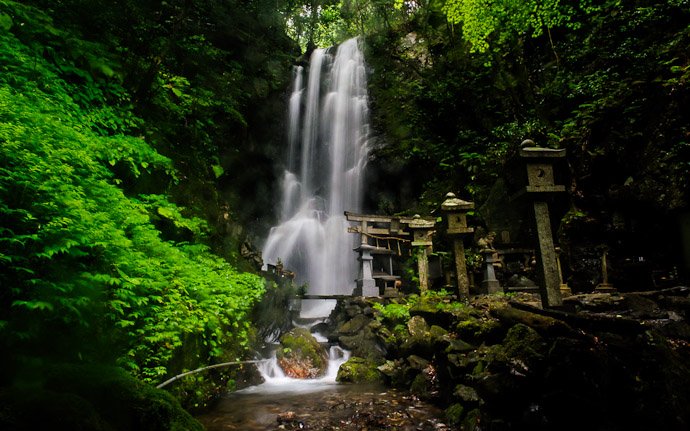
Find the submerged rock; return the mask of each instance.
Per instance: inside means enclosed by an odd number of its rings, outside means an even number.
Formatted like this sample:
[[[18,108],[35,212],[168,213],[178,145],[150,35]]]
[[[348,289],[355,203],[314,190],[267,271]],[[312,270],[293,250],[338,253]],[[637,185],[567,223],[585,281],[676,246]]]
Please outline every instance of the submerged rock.
[[[307,379],[320,377],[325,374],[328,367],[328,355],[325,350],[306,328],[295,328],[280,338],[280,346],[276,355],[278,360],[278,364],[288,377]]]

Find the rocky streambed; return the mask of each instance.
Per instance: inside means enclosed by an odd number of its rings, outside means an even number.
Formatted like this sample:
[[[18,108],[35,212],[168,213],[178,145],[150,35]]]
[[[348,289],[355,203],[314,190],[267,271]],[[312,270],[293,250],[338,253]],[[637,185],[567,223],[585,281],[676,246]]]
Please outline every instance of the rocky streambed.
[[[324,383],[313,385],[296,384],[279,387],[259,387],[229,394],[221,400],[213,411],[197,418],[210,431],[232,430],[236,431],[275,430],[279,429],[296,430],[410,430],[421,430],[428,431],[450,429],[438,418],[442,417],[442,410],[430,403],[424,402],[407,392],[386,387],[383,383],[345,384]]]

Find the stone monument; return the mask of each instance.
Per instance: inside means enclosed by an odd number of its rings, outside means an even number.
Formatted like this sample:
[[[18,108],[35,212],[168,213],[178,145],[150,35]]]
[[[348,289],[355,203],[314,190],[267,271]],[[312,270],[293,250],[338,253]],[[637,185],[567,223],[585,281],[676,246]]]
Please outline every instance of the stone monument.
[[[467,212],[474,208],[474,203],[462,200],[456,197],[455,194],[449,192],[441,206],[446,219],[447,228],[446,232],[453,240],[454,245],[453,250],[454,255],[457,287],[457,294],[460,301],[467,302],[469,298],[470,281],[468,277],[466,266],[464,242],[463,241],[465,237],[474,232],[473,228],[467,226]]]
[[[565,186],[555,184],[554,163],[565,157],[565,149],[537,148],[532,140],[526,140],[522,142],[519,154],[521,165],[521,181],[523,186],[511,199],[527,198],[531,201],[536,224],[539,250],[538,261],[544,280],[540,288],[542,304],[545,308],[562,306],[562,298],[560,288],[561,284],[552,233],[548,205],[548,199],[555,194],[565,192]]]
[[[496,255],[496,251],[493,247],[493,241],[495,236],[495,232],[489,232],[486,237],[481,238],[478,242],[478,244],[481,248],[481,253],[484,257],[483,262],[483,279],[481,285],[483,290],[488,294],[495,294],[503,291],[495,274],[495,266],[497,262]]]
[[[413,236],[412,246],[417,247],[418,273],[420,285],[420,289],[422,293],[428,290],[429,284],[428,280],[429,270],[428,254],[432,251],[432,247],[433,243],[431,239],[432,230],[436,222],[433,220],[422,218],[419,214],[415,214],[411,219],[401,219],[401,223],[407,224]]]

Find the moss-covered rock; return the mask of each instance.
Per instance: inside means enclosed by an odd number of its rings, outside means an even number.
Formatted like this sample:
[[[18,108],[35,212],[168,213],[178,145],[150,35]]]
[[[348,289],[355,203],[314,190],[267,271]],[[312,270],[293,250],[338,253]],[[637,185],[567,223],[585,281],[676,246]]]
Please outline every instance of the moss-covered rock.
[[[404,341],[400,347],[400,352],[405,356],[412,354],[417,354],[421,356],[430,357],[433,353],[433,341],[431,338],[429,331],[430,329],[425,319],[420,316],[414,316],[407,322],[407,329],[409,333],[409,337]]]
[[[288,377],[307,379],[319,377],[326,373],[328,365],[328,355],[325,350],[306,328],[295,328],[280,338],[280,345],[276,353],[278,363]]]
[[[457,403],[453,404],[444,411],[444,418],[447,423],[451,425],[457,425],[461,423],[463,417],[464,409],[463,405]]]
[[[381,363],[385,358],[387,350],[385,343],[370,326],[366,326],[361,330],[353,335],[346,336],[344,335],[338,338],[341,345],[346,349],[351,351],[353,356],[361,357],[373,362]]]
[[[410,318],[407,324],[408,329],[411,338],[418,339],[426,338],[430,329],[426,321],[423,317],[419,316],[414,316]]]
[[[429,361],[416,355],[410,355],[407,359],[407,361],[410,365],[411,368],[421,371],[429,367]]]
[[[353,335],[360,331],[364,328],[371,323],[372,319],[363,314],[357,314],[349,320],[345,321],[336,329],[335,334],[342,335]]]
[[[480,409],[474,409],[469,411],[462,422],[462,431],[478,431],[483,429],[480,424],[481,424],[481,420],[482,416]]]
[[[410,307],[410,316],[414,317],[417,316],[424,318],[424,320],[430,324],[447,327],[454,319],[454,315],[450,312],[438,307],[438,303],[429,298],[424,298],[417,302]]]
[[[356,383],[377,381],[381,381],[383,377],[382,373],[378,370],[379,364],[359,357],[351,357],[348,361],[340,366],[336,380],[339,382],[351,382]]]
[[[458,335],[462,338],[471,339],[469,338],[474,338],[477,333],[479,333],[481,326],[478,320],[462,320],[456,325],[455,330]]]
[[[429,334],[434,342],[440,339],[448,334],[448,330],[444,328],[437,325],[432,325],[429,331]]]
[[[432,384],[424,373],[416,375],[410,387],[410,392],[418,397],[423,400],[431,400],[433,393],[433,389]]]
[[[453,396],[457,397],[460,400],[465,404],[478,403],[480,399],[477,392],[474,388],[461,384],[457,384],[453,391]]]
[[[567,336],[572,336],[576,334],[576,331],[563,321],[549,316],[546,316],[515,308],[506,303],[497,303],[491,310],[491,314],[507,327],[511,327],[517,324],[522,324],[530,327],[545,335],[554,336],[564,335]]]
[[[405,383],[404,378],[404,373],[405,369],[403,361],[399,359],[394,360],[388,360],[383,364],[376,368],[385,376],[386,383],[394,387],[404,387],[409,386],[409,382]]]

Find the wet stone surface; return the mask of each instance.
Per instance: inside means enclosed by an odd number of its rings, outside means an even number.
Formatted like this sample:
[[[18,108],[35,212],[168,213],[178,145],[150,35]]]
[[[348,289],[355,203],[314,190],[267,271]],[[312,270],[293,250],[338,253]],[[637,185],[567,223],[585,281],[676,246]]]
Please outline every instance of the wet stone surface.
[[[391,389],[379,384],[319,384],[307,388],[299,387],[294,390],[256,387],[249,390],[231,393],[224,397],[212,411],[196,418],[210,431],[233,430],[394,430],[417,431],[448,430],[455,429],[444,424],[442,418],[444,413],[439,408],[418,400],[406,392]]]

